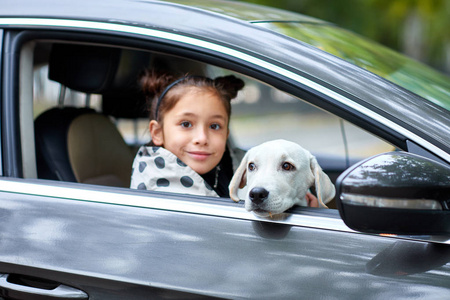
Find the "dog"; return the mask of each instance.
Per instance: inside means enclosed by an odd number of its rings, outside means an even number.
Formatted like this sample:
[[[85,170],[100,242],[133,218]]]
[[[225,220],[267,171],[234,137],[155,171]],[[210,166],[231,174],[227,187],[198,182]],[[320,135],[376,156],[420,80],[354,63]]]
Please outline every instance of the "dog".
[[[272,217],[286,211],[295,205],[308,206],[307,194],[313,185],[316,191],[319,207],[327,208],[326,204],[335,197],[335,188],[328,176],[323,172],[316,159],[311,153],[296,143],[285,140],[273,140],[259,145],[250,149],[244,156],[231,181],[229,187],[231,199],[236,202],[240,201],[239,193],[246,185],[245,197],[245,209],[263,217]]]

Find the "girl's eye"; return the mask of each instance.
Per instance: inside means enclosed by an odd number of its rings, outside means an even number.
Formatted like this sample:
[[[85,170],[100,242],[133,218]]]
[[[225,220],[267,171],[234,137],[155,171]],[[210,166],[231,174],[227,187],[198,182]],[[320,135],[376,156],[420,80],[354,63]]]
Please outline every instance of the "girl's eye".
[[[254,171],[256,169],[256,165],[253,163],[249,163],[248,166],[248,170],[250,171]]]
[[[190,122],[186,121],[180,123],[181,127],[188,128],[192,127],[192,124]]]
[[[291,164],[287,162],[284,162],[282,165],[282,169],[286,171],[291,171],[295,170],[295,167]]]
[[[218,124],[212,124],[211,123],[210,128],[214,130],[218,130],[222,127]]]

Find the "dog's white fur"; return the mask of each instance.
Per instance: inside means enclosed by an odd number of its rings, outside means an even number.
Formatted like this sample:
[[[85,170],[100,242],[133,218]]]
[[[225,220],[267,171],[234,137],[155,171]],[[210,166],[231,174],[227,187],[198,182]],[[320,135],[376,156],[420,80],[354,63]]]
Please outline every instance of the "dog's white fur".
[[[328,176],[323,172],[316,159],[311,153],[295,143],[284,140],[273,140],[252,148],[246,153],[234,175],[229,186],[231,199],[237,202],[240,201],[238,194],[239,190],[246,186],[245,199],[245,206],[246,210],[251,211],[260,216],[271,216],[282,213],[295,205],[308,206],[307,201],[305,196],[311,186],[315,186],[317,196],[319,203],[319,207],[328,207],[324,204],[332,200],[335,195],[335,188]],[[269,193],[266,199],[260,203],[254,203],[250,198],[250,192],[255,188],[264,188]],[[294,167],[289,170],[283,169],[283,163],[288,163]],[[254,169],[249,171],[249,164],[253,163]]]

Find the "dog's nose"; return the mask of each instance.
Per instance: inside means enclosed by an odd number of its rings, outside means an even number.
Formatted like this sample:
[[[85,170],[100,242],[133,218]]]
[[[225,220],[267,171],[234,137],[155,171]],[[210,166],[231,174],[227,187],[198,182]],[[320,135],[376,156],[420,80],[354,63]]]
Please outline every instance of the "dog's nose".
[[[260,204],[265,200],[266,200],[270,192],[265,189],[260,187],[256,187],[252,189],[251,190],[249,193],[249,197],[252,202],[256,204]]]

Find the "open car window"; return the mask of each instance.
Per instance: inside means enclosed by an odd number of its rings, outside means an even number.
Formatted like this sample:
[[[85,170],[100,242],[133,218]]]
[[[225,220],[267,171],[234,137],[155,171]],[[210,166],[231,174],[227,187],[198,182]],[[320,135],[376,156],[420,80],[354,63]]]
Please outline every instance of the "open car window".
[[[114,47],[119,53],[116,58],[116,71],[110,89],[88,92],[85,87],[69,88],[49,75],[52,49],[65,43],[42,41],[27,44],[27,55],[22,56],[23,61],[27,56],[33,63],[28,67],[32,69],[32,93],[33,121],[22,121],[23,132],[32,127],[36,127],[36,120],[46,112],[56,108],[68,107],[85,108],[105,115],[119,131],[131,154],[126,154],[133,157],[138,147],[148,142],[150,138],[148,130],[148,113],[138,86],[138,76],[144,68],[166,69],[181,74],[186,73],[201,74],[212,78],[225,75],[232,74],[245,80],[245,87],[232,102],[232,117],[230,123],[230,142],[236,147],[246,150],[263,142],[275,139],[286,139],[296,142],[313,153],[326,173],[334,182],[338,175],[355,162],[375,154],[393,150],[394,146],[338,117],[308,103],[308,99],[301,99],[288,94],[260,81],[233,71],[190,59],[151,51],[125,49]],[[37,156],[36,161],[30,160],[24,163],[24,178],[43,178],[40,170],[42,157]],[[87,47],[86,56],[91,49],[95,50],[96,45],[81,45]],[[86,183],[102,184],[102,180],[98,179]],[[24,144],[33,143],[32,138]]]

